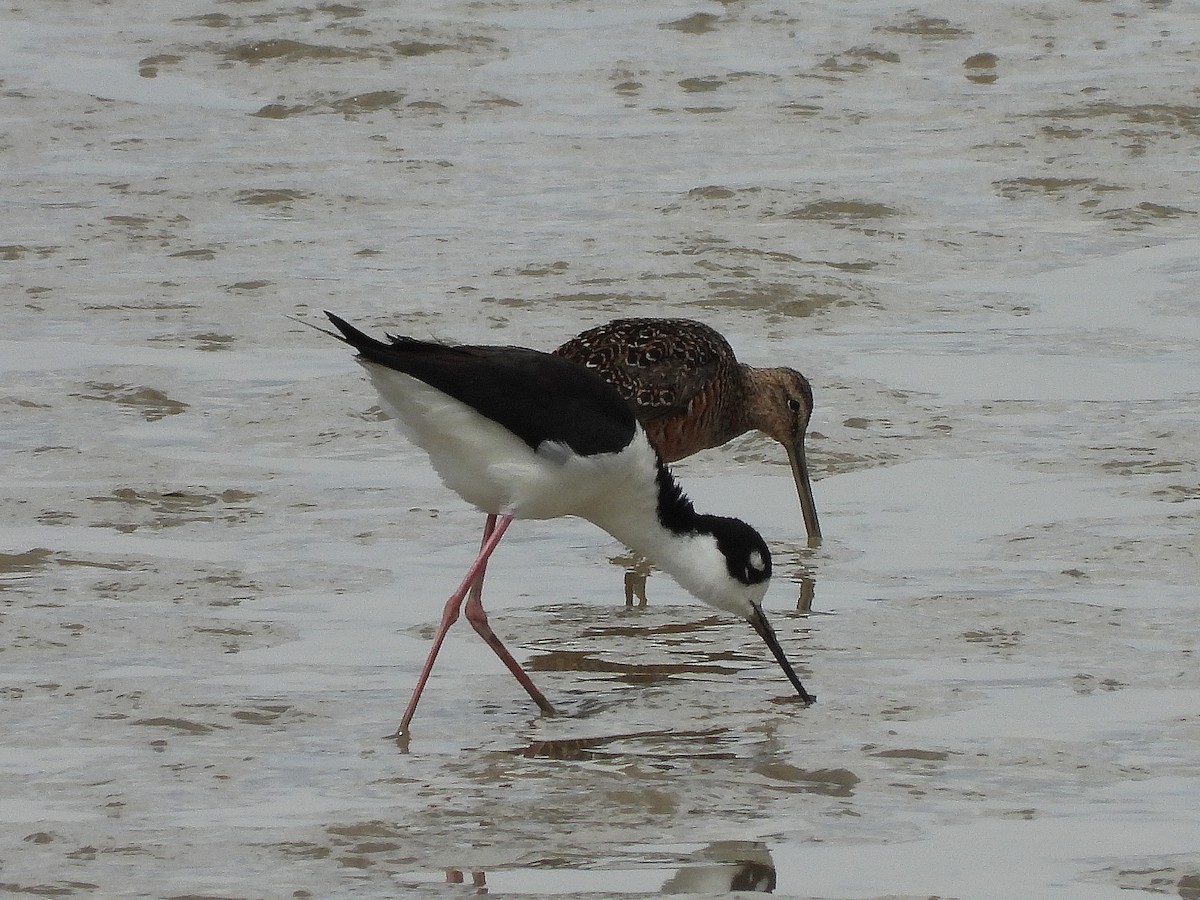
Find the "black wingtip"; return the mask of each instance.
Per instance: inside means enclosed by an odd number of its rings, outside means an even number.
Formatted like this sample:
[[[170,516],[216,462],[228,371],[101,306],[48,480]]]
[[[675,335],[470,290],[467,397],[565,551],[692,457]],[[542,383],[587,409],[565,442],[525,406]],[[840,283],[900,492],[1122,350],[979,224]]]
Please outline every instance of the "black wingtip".
[[[350,339],[351,334],[363,334],[356,329],[343,319],[327,310],[323,312],[329,320],[341,333],[341,339],[349,343],[353,343]]]
[[[368,358],[376,358],[382,352],[388,350],[388,345],[366,334],[335,314],[325,310],[326,315],[330,321],[341,333],[340,339],[354,347],[359,353]]]

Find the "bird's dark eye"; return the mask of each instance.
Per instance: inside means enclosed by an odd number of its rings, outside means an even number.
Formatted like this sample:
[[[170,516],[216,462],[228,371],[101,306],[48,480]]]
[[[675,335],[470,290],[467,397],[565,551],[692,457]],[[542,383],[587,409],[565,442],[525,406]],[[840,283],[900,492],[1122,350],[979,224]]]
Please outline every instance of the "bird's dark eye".
[[[794,413],[799,412],[801,408],[801,405],[799,401],[793,398],[789,398],[787,401],[787,405],[790,411]]]

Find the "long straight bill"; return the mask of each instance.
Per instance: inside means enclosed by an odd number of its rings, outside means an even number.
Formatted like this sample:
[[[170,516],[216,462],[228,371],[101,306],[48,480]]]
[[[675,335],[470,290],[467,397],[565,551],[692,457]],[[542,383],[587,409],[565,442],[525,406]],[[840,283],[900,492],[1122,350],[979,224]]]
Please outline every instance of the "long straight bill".
[[[820,546],[822,536],[806,460],[804,433],[799,433],[791,446],[786,447],[796,487],[810,547]]]
[[[748,619],[751,625],[764,641],[805,704],[810,705],[816,701],[816,697],[807,692],[785,655],[774,630],[766,619],[760,608],[756,607],[753,614]]]

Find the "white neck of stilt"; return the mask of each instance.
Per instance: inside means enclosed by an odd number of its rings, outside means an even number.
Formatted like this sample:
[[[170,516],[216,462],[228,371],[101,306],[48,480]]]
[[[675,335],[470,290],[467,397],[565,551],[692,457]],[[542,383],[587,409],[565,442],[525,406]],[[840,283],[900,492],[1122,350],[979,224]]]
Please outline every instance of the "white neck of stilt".
[[[636,487],[590,513],[588,518],[631,550],[645,557],[668,574],[693,596],[714,607],[742,617],[750,614],[750,600],[760,603],[767,586],[764,582],[760,589],[739,583],[729,572],[725,558],[712,534],[688,531],[678,533],[664,526],[659,517],[658,459],[647,443],[643,458],[639,460],[649,474],[635,480]]]

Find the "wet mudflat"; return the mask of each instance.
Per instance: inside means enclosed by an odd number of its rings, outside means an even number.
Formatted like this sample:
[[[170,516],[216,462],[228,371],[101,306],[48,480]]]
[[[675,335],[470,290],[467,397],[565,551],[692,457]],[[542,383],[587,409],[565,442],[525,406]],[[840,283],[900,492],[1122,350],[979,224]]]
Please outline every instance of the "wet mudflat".
[[[764,4],[359,4],[220,3],[192,8],[73,2],[0,12],[0,277],[7,319],[0,345],[0,479],[0,894],[174,897],[615,896],[768,890],[787,897],[1200,897],[1200,675],[1197,670],[1200,504],[1200,244],[1193,184],[1200,132],[1195,82],[1200,26],[1179,3],[994,5],[808,4],[802,12]],[[771,542],[778,571],[766,604],[817,705],[801,710],[755,635],[652,574],[646,609],[624,606],[622,549],[586,522],[519,523],[496,555],[485,592],[493,623],[564,715],[546,720],[466,627],[449,639],[405,749],[389,741],[443,601],[473,555],[482,525],[394,432],[345,348],[286,318],[315,319],[327,307],[368,328],[543,348],[616,315],[689,315],[722,329],[748,363],[794,365],[813,380],[817,404],[809,446],[825,542],[809,548],[782,451],[754,435],[676,467],[698,507],[748,518]]]

